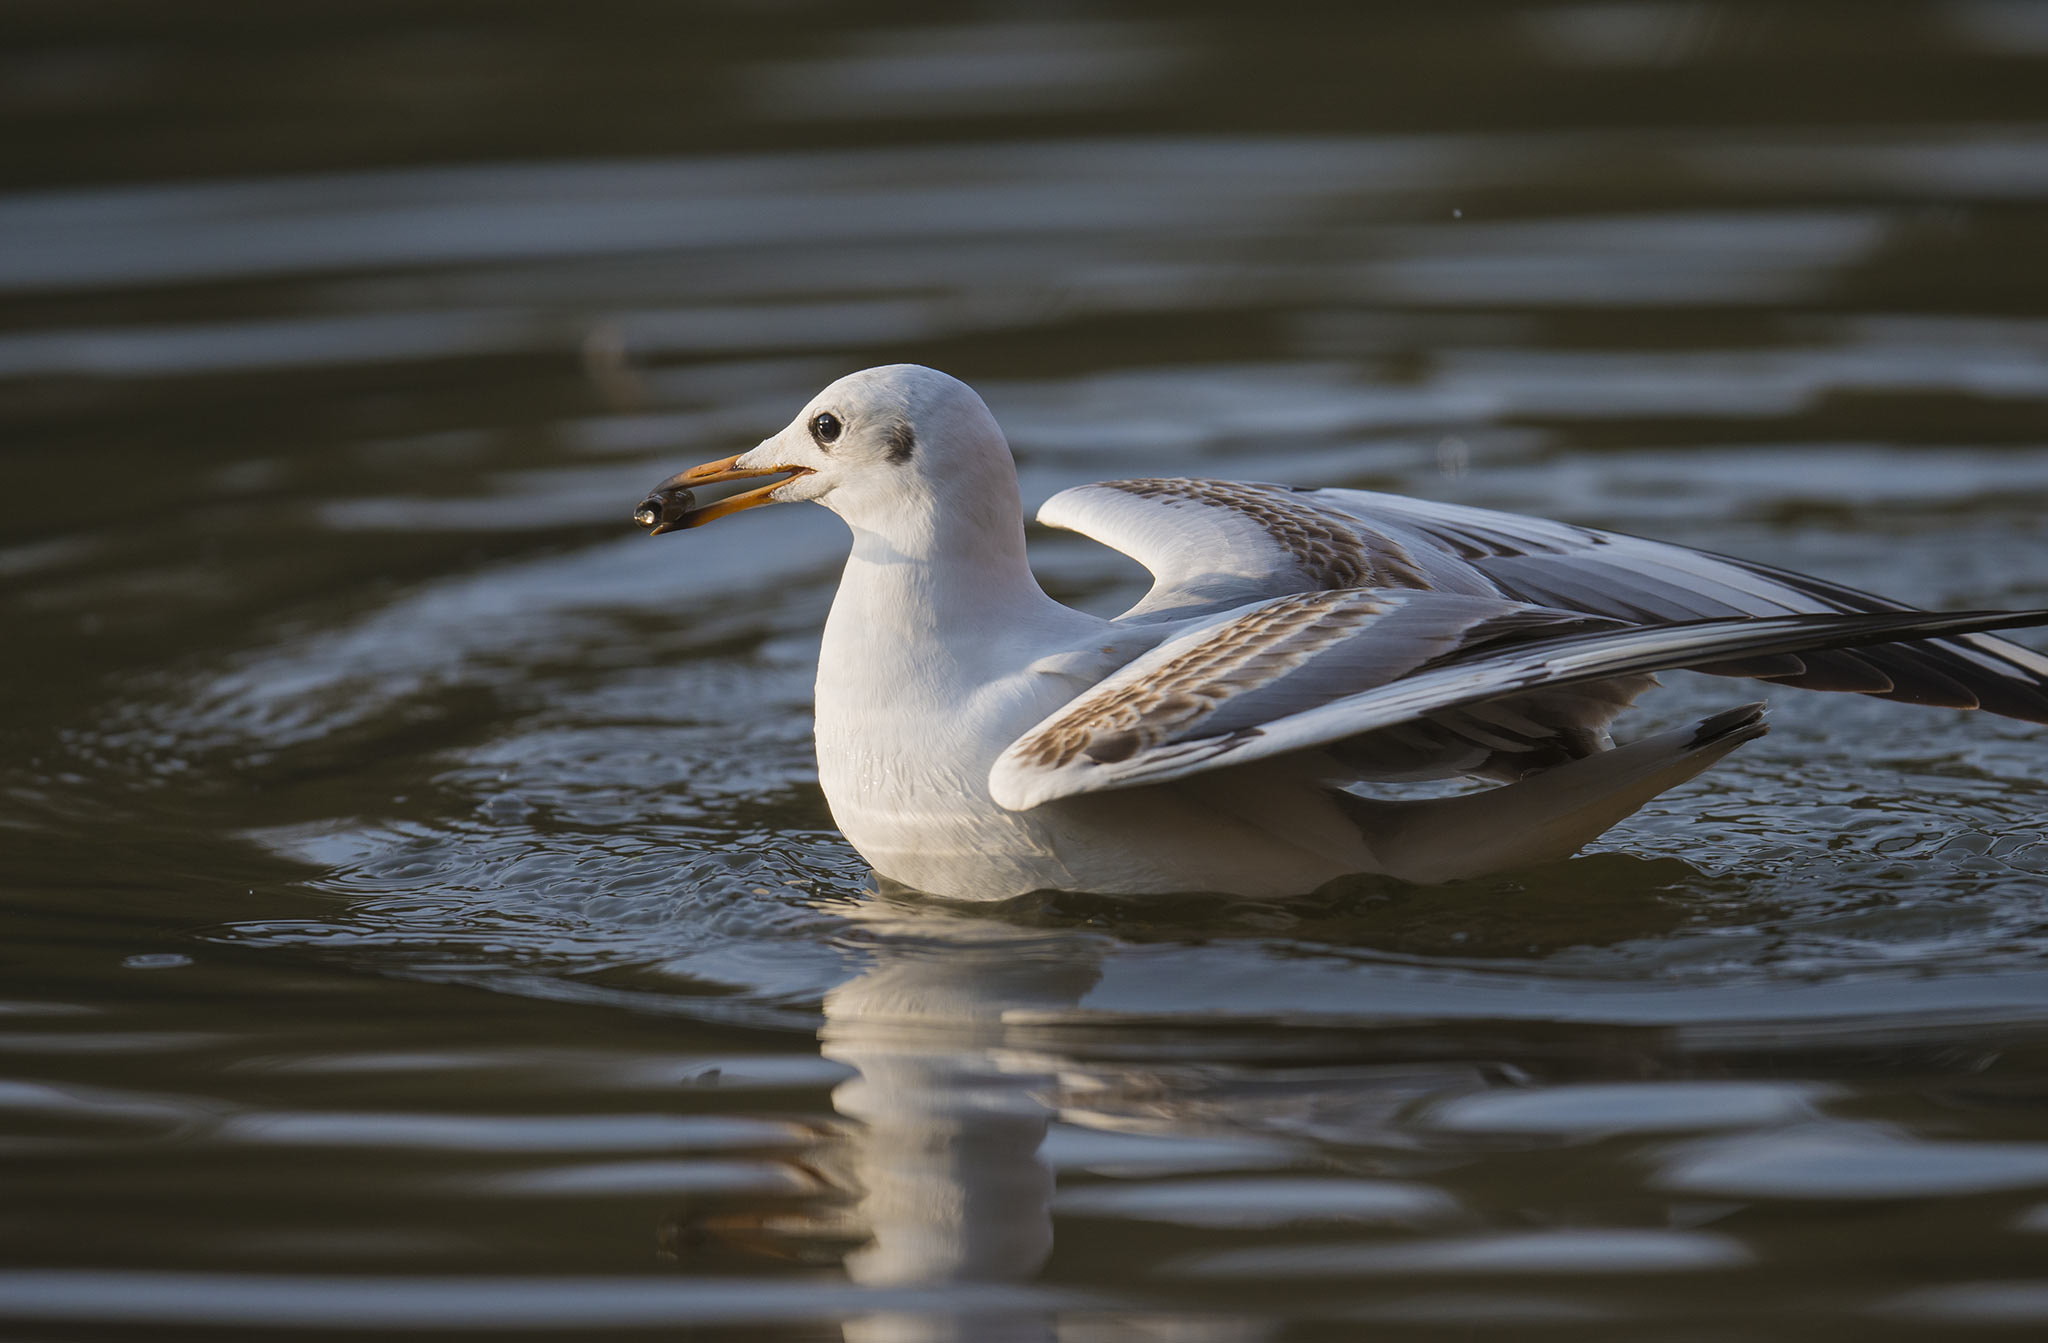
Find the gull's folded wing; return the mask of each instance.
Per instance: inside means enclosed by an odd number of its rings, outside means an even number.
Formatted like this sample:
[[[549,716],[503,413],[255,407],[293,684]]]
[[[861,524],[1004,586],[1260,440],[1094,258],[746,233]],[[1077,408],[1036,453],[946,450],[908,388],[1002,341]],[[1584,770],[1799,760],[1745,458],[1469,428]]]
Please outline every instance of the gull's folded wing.
[[[1082,533],[1133,556],[1154,573],[1156,585],[1124,618],[1140,621],[1186,618],[1282,594],[1351,587],[1417,588],[1496,597],[1643,623],[1670,623],[1741,616],[1905,611],[1900,603],[1824,580],[1684,547],[1536,518],[1358,490],[1311,490],[1238,482],[1164,479],[1107,482],[1063,491],[1041,508],[1040,522]],[[1913,703],[1977,709],[2048,723],[2048,656],[1983,634],[1875,646],[1721,658],[1696,669],[1813,689],[1850,691]]]
[[[1869,645],[1889,640],[2048,624],[2048,612],[1805,614],[1616,628],[1563,613],[1506,606],[1497,600],[1417,591],[1355,589],[1293,595],[1234,610],[1163,643],[1042,721],[1008,747],[990,771],[991,796],[1006,809],[1024,810],[1061,797],[1155,783],[1338,742],[1459,708],[1531,694],[1543,688],[1606,680],[1706,662]],[[1569,633],[1545,638],[1545,621]]]

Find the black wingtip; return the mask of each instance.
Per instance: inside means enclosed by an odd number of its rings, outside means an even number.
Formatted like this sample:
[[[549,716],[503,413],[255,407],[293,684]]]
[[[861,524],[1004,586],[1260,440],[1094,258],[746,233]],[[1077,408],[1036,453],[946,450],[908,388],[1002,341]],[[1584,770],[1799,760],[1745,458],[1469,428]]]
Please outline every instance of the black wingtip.
[[[1737,739],[1735,744],[1761,736],[1768,732],[1769,725],[1765,718],[1767,706],[1764,702],[1754,702],[1732,708],[1704,719],[1696,725],[1693,738],[1687,745],[1687,750],[1697,750],[1726,742],[1732,737]]]

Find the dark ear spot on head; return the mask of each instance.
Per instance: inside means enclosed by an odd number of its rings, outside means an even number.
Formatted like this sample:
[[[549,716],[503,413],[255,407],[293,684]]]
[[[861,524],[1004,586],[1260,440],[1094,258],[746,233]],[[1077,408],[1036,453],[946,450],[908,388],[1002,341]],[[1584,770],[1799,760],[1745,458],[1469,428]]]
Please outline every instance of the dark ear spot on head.
[[[884,434],[887,445],[886,457],[889,462],[899,465],[906,463],[912,458],[916,447],[913,429],[906,421],[898,420],[891,424]]]

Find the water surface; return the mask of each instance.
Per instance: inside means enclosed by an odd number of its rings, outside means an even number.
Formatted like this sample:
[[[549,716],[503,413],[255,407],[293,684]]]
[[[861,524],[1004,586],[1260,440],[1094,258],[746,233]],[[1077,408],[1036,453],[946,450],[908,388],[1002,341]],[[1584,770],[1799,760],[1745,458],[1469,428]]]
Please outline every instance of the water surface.
[[[809,682],[845,534],[822,510],[768,509],[649,546],[624,517],[654,479],[753,444],[831,377],[870,363],[918,359],[973,381],[1011,434],[1029,501],[1093,478],[1182,473],[1389,489],[1645,532],[1950,607],[2048,605],[2048,29],[2027,3],[1394,7],[1345,21],[1124,5],[1090,18],[642,6],[591,6],[19,8],[7,16],[0,210],[0,586],[9,655],[0,661],[0,1322],[28,1337],[483,1335],[1098,1339],[1950,1337],[2048,1324],[2048,737],[2006,720],[1775,690],[1774,732],[1562,866],[1439,891],[1365,884],[1289,904],[1059,897],[964,909],[881,888],[831,827],[810,759]],[[1034,554],[1057,596],[1111,612],[1143,589],[1134,565],[1077,538],[1040,533]],[[1739,701],[1748,687],[1677,675],[1632,722],[1645,733]]]

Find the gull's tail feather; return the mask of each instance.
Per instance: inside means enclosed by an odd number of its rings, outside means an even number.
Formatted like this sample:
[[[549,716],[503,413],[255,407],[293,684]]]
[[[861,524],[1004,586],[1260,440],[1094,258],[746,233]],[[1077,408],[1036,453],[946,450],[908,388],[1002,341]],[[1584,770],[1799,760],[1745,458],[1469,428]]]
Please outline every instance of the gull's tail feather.
[[[1448,798],[1409,802],[1367,800],[1344,795],[1385,873],[1404,880],[1432,884],[1566,858],[1653,798],[1704,771],[1739,746],[1768,732],[1763,703],[1729,709],[1692,725],[1557,766],[1513,784]]]

